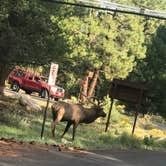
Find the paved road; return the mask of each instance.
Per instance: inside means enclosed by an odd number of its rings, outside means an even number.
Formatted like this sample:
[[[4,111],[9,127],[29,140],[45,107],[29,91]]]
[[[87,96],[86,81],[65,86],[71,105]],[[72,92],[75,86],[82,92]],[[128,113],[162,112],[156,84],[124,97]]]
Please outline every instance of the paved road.
[[[24,91],[19,90],[22,91],[18,93],[21,93],[31,97],[32,100],[35,100],[47,102],[47,98],[42,98],[38,96],[38,95],[33,93],[30,95],[24,93]],[[15,92],[7,88],[5,88],[5,93],[9,96],[11,96],[15,94],[19,94],[17,93],[19,92]],[[52,100],[50,100],[50,103],[54,103],[55,102],[52,98]]]
[[[36,147],[33,145],[23,146],[9,145],[5,148],[2,147],[0,141],[0,166],[68,166],[66,165],[73,166],[166,166],[166,152],[143,151],[122,151],[120,150],[88,152],[84,151],[78,152],[68,151],[59,151],[58,148],[52,147],[42,147],[38,146]]]

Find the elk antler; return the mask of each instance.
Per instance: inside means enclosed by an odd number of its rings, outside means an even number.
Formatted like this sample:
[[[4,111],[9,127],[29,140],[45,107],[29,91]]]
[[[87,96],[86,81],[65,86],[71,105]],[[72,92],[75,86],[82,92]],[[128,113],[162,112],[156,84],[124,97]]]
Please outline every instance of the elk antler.
[[[88,102],[96,106],[100,106],[100,102],[101,103],[98,98],[94,97],[89,97],[86,95],[82,93],[81,94],[87,98]],[[97,104],[91,101],[92,98],[97,100],[98,102],[98,104],[96,105]]]

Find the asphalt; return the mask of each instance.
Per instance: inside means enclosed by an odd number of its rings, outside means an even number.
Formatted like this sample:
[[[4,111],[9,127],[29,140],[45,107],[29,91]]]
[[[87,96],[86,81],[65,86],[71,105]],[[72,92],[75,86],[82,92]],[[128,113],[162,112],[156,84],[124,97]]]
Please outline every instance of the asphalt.
[[[48,147],[31,145],[19,145],[0,142],[0,166],[64,166],[68,165],[75,166],[127,166],[166,166],[166,152],[152,151],[125,150],[108,150],[94,151],[90,151],[70,150],[63,150],[59,151],[59,148],[51,146]]]

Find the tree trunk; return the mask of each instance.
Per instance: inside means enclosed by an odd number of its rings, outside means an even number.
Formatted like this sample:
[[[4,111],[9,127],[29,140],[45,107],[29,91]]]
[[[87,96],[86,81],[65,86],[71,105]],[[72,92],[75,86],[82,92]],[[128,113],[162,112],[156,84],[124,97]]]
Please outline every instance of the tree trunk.
[[[82,81],[81,90],[80,92],[81,100],[83,103],[86,102],[86,97],[87,99],[86,95],[87,97],[88,87],[88,83],[89,79],[87,74]]]
[[[93,78],[88,91],[88,97],[92,97],[94,95],[94,91],[96,86],[99,75],[99,69],[96,69],[94,73]]]

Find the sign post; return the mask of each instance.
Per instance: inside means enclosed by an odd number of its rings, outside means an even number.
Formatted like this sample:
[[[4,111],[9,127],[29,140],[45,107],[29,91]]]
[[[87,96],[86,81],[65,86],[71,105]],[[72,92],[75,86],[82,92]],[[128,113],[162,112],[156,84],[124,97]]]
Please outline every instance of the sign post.
[[[51,85],[55,85],[56,80],[58,71],[59,65],[54,63],[51,63],[50,71],[49,75],[48,84]]]
[[[132,135],[133,135],[135,130],[138,114],[140,111],[141,104],[143,104],[144,103],[147,96],[147,92],[148,90],[144,83],[142,83],[130,82],[126,80],[122,80],[114,79],[112,85],[112,87],[110,91],[111,105],[109,112],[109,113],[106,125],[105,132],[107,132],[110,122],[110,117],[112,109],[113,101],[113,99],[117,99],[123,101],[133,104],[137,106],[136,109],[134,122],[132,131]]]
[[[43,118],[42,128],[41,133],[41,140],[43,137],[44,131],[45,123],[47,115],[47,110],[49,105],[50,97],[50,88],[49,86],[48,96],[47,103],[44,111]]]
[[[48,95],[47,102],[44,112],[43,116],[43,120],[41,134],[41,140],[43,137],[44,131],[45,123],[47,116],[47,110],[49,105],[50,99],[50,95],[51,85],[55,85],[56,80],[57,76],[58,70],[59,65],[57,64],[51,63],[50,72],[49,74],[48,85],[50,85],[49,88],[48,92],[47,90]]]

